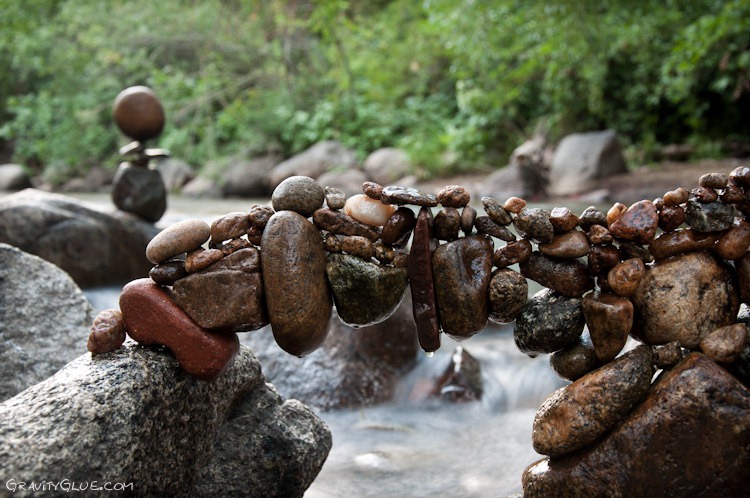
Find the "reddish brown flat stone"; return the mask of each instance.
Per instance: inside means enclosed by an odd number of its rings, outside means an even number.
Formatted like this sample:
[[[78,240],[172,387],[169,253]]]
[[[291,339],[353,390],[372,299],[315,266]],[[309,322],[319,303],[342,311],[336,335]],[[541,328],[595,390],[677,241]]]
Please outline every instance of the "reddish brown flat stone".
[[[239,348],[239,342],[235,333],[225,334],[212,333],[197,325],[172,299],[167,291],[147,277],[129,282],[123,289],[119,302],[128,335],[142,345],[161,345],[167,347],[175,356],[182,370],[196,378],[209,382],[215,380],[231,363]]]
[[[425,352],[432,352],[440,348],[440,330],[435,293],[432,263],[432,252],[435,247],[435,243],[431,236],[432,215],[429,208],[421,208],[418,215],[407,265],[407,272],[411,290],[414,318],[420,345]]]
[[[656,206],[650,201],[644,200],[631,205],[626,212],[619,216],[616,221],[609,226],[610,233],[616,237],[644,244],[649,244],[654,238],[658,225],[659,218]]]
[[[521,273],[527,278],[535,281],[543,286],[554,290],[568,297],[582,297],[584,293],[594,288],[593,280],[588,276],[586,265],[577,260],[567,260],[563,261],[553,260],[535,251],[527,261],[520,264]]]

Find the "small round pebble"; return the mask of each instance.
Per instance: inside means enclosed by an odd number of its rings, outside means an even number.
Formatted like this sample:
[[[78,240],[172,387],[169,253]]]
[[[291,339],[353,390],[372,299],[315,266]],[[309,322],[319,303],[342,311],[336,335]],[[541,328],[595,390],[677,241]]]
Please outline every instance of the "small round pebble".
[[[361,258],[368,259],[372,258],[374,254],[373,243],[367,238],[359,236],[345,236],[340,239],[341,252],[342,251]]]
[[[722,189],[726,187],[728,183],[729,177],[727,174],[719,173],[714,172],[705,174],[700,177],[698,182],[701,187],[717,189]]]
[[[485,211],[488,216],[499,225],[506,226],[510,224],[513,220],[509,212],[504,209],[494,198],[486,196],[481,198],[482,203]]]
[[[226,240],[238,238],[246,234],[250,226],[250,218],[248,213],[240,212],[231,212],[213,221],[211,225],[211,244],[217,245]]]
[[[221,260],[224,256],[223,250],[217,249],[211,249],[205,250],[201,248],[194,251],[189,252],[185,260],[185,269],[188,274],[196,273],[204,269]]]
[[[383,186],[377,183],[368,181],[362,184],[362,192],[370,198],[380,201],[382,197]]]
[[[683,203],[687,201],[690,193],[685,187],[680,187],[664,194],[663,201],[665,206],[676,206]]]
[[[342,251],[341,245],[341,241],[339,237],[332,233],[327,233],[325,240],[325,247],[327,251],[331,252],[335,252],[337,253]]]
[[[521,239],[520,240],[509,242],[504,246],[496,250],[493,257],[493,265],[499,268],[503,268],[511,265],[528,261],[532,253],[532,245],[527,239]]]
[[[607,211],[606,218],[607,224],[611,224],[615,222],[619,217],[627,211],[628,206],[622,203],[617,202]]]
[[[583,334],[577,343],[560,350],[550,355],[550,365],[555,372],[562,378],[567,380],[574,381],[597,368],[600,364],[595,352],[595,350],[587,334]]]
[[[262,230],[266,225],[268,221],[274,213],[274,209],[270,206],[264,205],[258,205],[256,204],[251,207],[248,213],[252,224],[255,227],[257,227]]]
[[[513,223],[520,235],[542,242],[548,242],[552,240],[554,236],[554,230],[550,218],[550,212],[544,209],[538,208],[525,208],[514,218]]]
[[[124,342],[126,335],[125,324],[122,313],[119,309],[107,309],[100,312],[95,318],[90,330],[87,346],[88,350],[94,355],[100,354],[116,350],[120,348]]]
[[[652,346],[652,351],[655,367],[663,369],[670,368],[677,364],[683,357],[683,353],[679,343],[679,341],[673,341],[666,344]]]
[[[608,229],[601,225],[592,225],[588,233],[588,238],[591,244],[609,244],[613,242],[614,238],[610,233]]]
[[[373,226],[381,226],[385,225],[396,210],[395,206],[382,203],[382,202],[371,198],[363,194],[358,194],[348,198],[343,210],[346,214],[357,221]]]
[[[510,269],[504,268],[494,271],[491,279],[488,293],[490,310],[489,316],[489,320],[496,323],[510,323],[516,318],[527,301],[528,293],[528,283],[524,277],[519,273]]]
[[[659,212],[659,219],[658,224],[659,228],[665,232],[669,232],[673,231],[683,224],[686,220],[686,213],[684,207],[677,205],[679,206],[664,206]]]
[[[275,211],[280,211],[287,210],[296,212],[305,217],[310,217],[318,209],[322,207],[325,199],[325,194],[324,190],[314,179],[303,176],[292,176],[281,182],[274,190],[272,196],[272,206]]]
[[[178,280],[188,275],[187,271],[185,269],[185,262],[181,260],[176,260],[174,261],[170,261],[156,265],[150,270],[149,275],[152,280],[159,285],[166,286],[171,286]]]
[[[592,225],[597,225],[607,226],[607,222],[606,215],[594,206],[588,206],[582,213],[579,217],[580,221],[580,225],[584,231],[588,232]]]
[[[209,225],[204,220],[190,219],[178,222],[168,227],[155,236],[149,243],[146,248],[146,256],[149,261],[154,264],[159,264],[174,258],[176,256],[196,249],[209,240],[211,232]]]
[[[721,201],[728,204],[737,204],[743,201],[744,197],[744,194],[741,188],[735,185],[729,185],[721,192],[720,197]]]
[[[748,342],[748,327],[743,323],[738,323],[716,329],[704,337],[700,342],[699,346],[705,355],[719,363],[731,363],[736,360],[743,350]]]
[[[474,224],[477,217],[477,211],[470,206],[465,206],[461,212],[461,229],[465,235],[471,235],[473,231]]]
[[[440,190],[437,196],[437,200],[443,207],[460,208],[467,206],[470,201],[470,194],[463,186],[457,185],[449,185]]]
[[[526,206],[526,201],[521,198],[513,196],[508,198],[502,206],[504,210],[510,213],[517,214]]]
[[[555,233],[563,233],[575,229],[579,224],[579,219],[568,207],[555,207],[550,213],[550,221],[552,224]]]
[[[433,226],[433,235],[436,239],[449,241],[457,239],[458,237],[461,226],[461,217],[457,209],[450,207],[445,207],[435,215]]]
[[[742,187],[746,187],[750,186],[750,167],[746,166],[740,166],[735,169],[730,173],[729,178],[729,183]]]
[[[703,203],[713,202],[718,199],[718,194],[716,190],[712,188],[702,187],[698,187],[693,189],[692,193],[696,200]]]
[[[636,291],[641,279],[645,273],[645,266],[642,260],[638,258],[631,258],[616,265],[609,271],[607,279],[612,290],[619,296],[632,296]]]
[[[324,188],[326,205],[331,209],[341,209],[344,207],[346,200],[346,195],[343,191],[339,189],[334,187],[327,186]]]

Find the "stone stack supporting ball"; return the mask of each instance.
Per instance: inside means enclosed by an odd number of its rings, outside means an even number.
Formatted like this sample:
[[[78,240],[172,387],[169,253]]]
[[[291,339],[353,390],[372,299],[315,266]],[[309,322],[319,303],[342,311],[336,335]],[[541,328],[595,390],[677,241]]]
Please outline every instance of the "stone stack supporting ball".
[[[156,170],[149,167],[150,156],[145,148],[145,142],[157,138],[161,133],[165,123],[165,115],[162,105],[152,90],[144,86],[134,86],[124,90],[116,97],[113,107],[113,118],[122,133],[136,141],[120,150],[127,150],[134,153],[134,159],[121,163],[113,181],[112,199],[118,209],[132,213],[150,222],[157,222],[167,210],[167,193],[161,174]]]

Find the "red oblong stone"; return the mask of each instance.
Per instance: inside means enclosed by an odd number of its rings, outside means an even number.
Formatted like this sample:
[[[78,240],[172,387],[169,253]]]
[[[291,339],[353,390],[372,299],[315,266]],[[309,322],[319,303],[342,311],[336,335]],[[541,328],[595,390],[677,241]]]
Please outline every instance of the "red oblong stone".
[[[165,345],[175,356],[182,370],[198,379],[210,382],[218,378],[231,363],[239,348],[239,342],[236,334],[217,334],[209,332],[198,325],[174,302],[168,292],[147,277],[129,282],[123,289],[119,302],[128,335],[142,345]]]
[[[413,305],[413,314],[420,345],[425,352],[432,352],[440,348],[440,328],[437,310],[432,263],[432,253],[436,244],[431,235],[432,216],[430,208],[421,208],[418,214],[416,224],[414,228],[411,248],[407,264],[407,273],[410,285]]]

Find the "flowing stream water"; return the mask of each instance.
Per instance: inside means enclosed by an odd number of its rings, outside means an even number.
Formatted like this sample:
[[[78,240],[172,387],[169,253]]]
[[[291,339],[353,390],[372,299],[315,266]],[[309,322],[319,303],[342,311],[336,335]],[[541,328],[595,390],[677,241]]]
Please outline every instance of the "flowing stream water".
[[[317,413],[330,427],[333,438],[333,447],[321,472],[305,494],[306,498],[348,498],[359,497],[398,498],[439,497],[498,498],[521,492],[521,474],[526,467],[541,457],[533,451],[531,440],[532,423],[535,411],[551,392],[565,384],[550,369],[547,356],[532,359],[519,352],[514,345],[511,327],[489,327],[460,345],[481,363],[484,393],[481,401],[457,404],[436,400],[414,400],[410,395],[419,384],[438,377],[448,365],[457,343],[445,338],[441,349],[432,357],[425,356],[413,370],[403,378],[393,401],[382,405],[351,410],[326,411]],[[254,201],[242,200],[195,200],[170,197],[170,207],[159,225],[164,226],[184,218],[197,217],[210,221],[227,212],[247,210]],[[120,287],[106,287],[85,290],[95,309],[117,307]],[[76,195],[81,199],[102,206],[111,205],[107,195]]]

